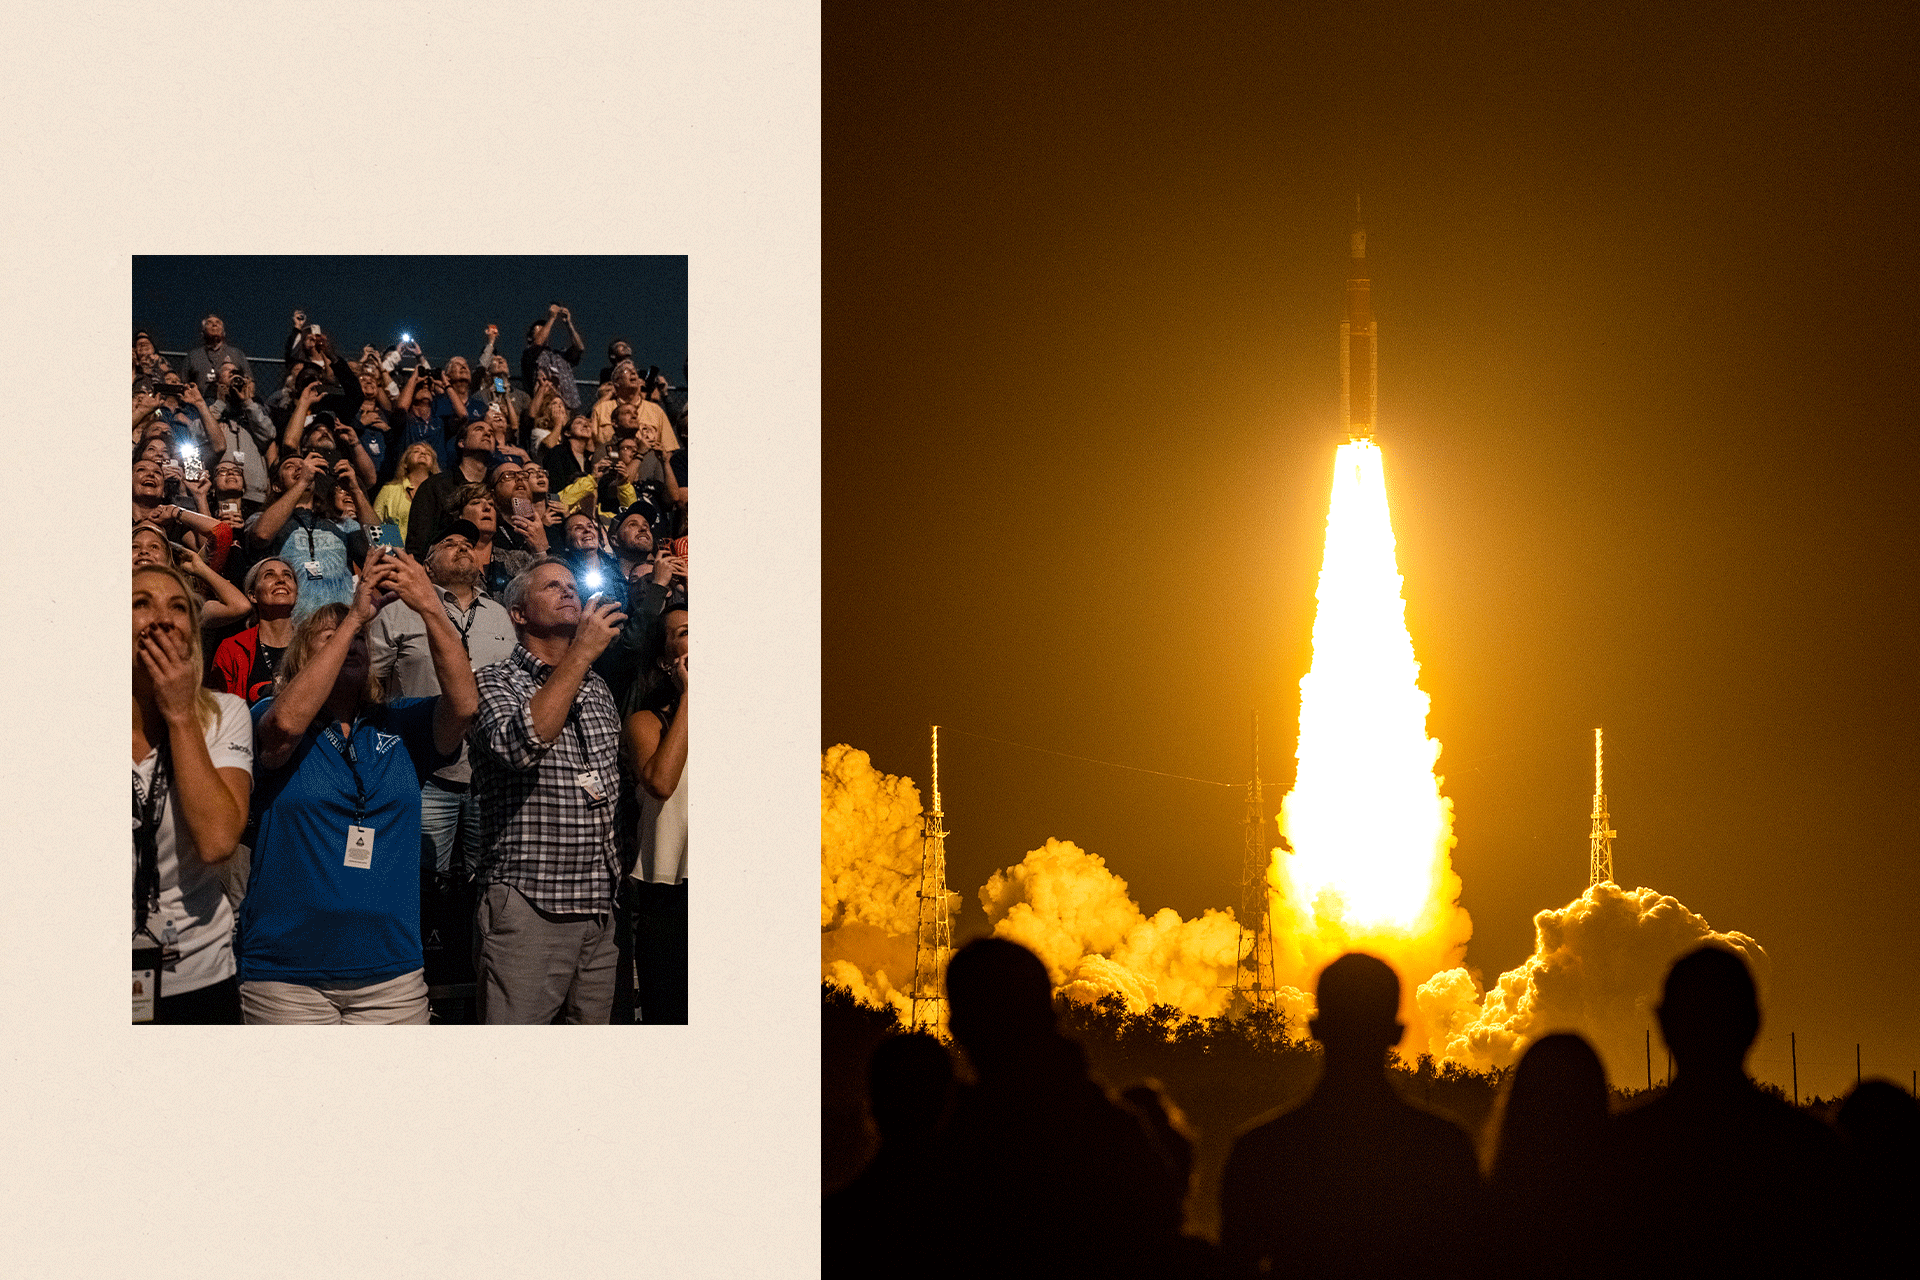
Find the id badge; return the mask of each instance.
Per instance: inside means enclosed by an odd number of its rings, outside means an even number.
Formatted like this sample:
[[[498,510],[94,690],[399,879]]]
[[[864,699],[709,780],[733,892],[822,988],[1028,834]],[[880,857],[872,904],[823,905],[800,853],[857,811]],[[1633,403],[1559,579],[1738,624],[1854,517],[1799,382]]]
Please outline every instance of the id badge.
[[[362,826],[350,826],[347,835],[344,865],[362,869],[370,869],[372,860],[375,834],[374,829]]]
[[[597,775],[591,771],[581,771],[576,774],[576,782],[589,797],[591,807],[598,807],[607,803],[607,797],[601,789]]]
[[[156,944],[132,946],[132,1022],[136,1024],[155,1022],[163,968],[162,948]]]
[[[318,580],[325,576],[324,568],[318,561],[310,560],[302,564],[303,572],[311,579]]]

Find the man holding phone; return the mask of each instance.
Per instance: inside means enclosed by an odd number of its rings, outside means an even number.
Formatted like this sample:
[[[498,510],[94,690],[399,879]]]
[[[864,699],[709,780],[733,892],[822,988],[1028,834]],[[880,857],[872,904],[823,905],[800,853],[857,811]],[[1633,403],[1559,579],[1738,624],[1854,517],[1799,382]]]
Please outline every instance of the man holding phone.
[[[610,599],[584,606],[574,576],[564,561],[545,557],[515,576],[502,595],[518,641],[510,657],[477,672],[481,706],[469,736],[481,839],[475,966],[481,1022],[544,1024],[563,1011],[568,1023],[603,1024],[610,1020],[618,962],[612,915],[621,866],[616,840],[615,802],[620,793],[618,704],[593,665],[619,632],[626,617]]]
[[[189,351],[185,361],[187,380],[203,393],[213,391],[221,364],[231,363],[238,367],[246,379],[253,378],[250,362],[240,349],[227,343],[223,320],[216,314],[210,314],[203,319],[201,326],[202,345]]]

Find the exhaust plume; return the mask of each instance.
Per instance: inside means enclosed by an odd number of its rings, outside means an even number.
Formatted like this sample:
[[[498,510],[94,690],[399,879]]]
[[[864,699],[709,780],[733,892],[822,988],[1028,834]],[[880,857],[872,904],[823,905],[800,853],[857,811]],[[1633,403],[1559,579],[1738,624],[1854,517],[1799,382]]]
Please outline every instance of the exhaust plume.
[[[922,849],[922,802],[912,780],[878,772],[867,753],[841,743],[822,754],[821,901],[822,979],[848,988],[865,1004],[894,1007],[906,1020],[912,1013],[906,993],[913,981]]]
[[[1103,859],[1069,842],[1051,839],[1014,866],[993,874],[979,893],[995,935],[1015,941],[1033,950],[1047,966],[1055,988],[1074,999],[1091,1003],[1110,993],[1120,993],[1133,1013],[1163,1002],[1195,1017],[1212,1017],[1225,1010],[1241,945],[1234,914],[1210,909],[1189,921],[1167,907],[1148,917],[1128,894],[1127,883],[1107,869]]]
[[[1461,883],[1450,863],[1452,809],[1435,769],[1441,746],[1425,732],[1430,700],[1418,685],[1419,665],[1408,633],[1380,449],[1365,439],[1338,448],[1314,625],[1312,666],[1302,681],[1296,779],[1278,821],[1289,848],[1276,849],[1269,876],[1276,981],[1309,991],[1321,967],[1348,950],[1364,950],[1385,959],[1401,976],[1407,1052],[1418,1053],[1425,1039],[1412,997],[1416,986],[1459,961],[1471,932],[1471,919],[1457,904]]]
[[[1646,1031],[1657,1028],[1654,1015],[1668,968],[1678,957],[1704,943],[1716,943],[1742,954],[1763,991],[1770,966],[1765,952],[1753,938],[1738,932],[1720,932],[1675,899],[1648,888],[1624,890],[1609,882],[1590,887],[1566,907],[1537,913],[1535,954],[1483,993],[1466,969],[1453,968],[1420,985],[1416,999],[1437,1057],[1478,1069],[1511,1065],[1537,1038],[1554,1031],[1575,1031],[1586,1037],[1605,1061],[1611,1082],[1621,1086],[1645,1079]]]

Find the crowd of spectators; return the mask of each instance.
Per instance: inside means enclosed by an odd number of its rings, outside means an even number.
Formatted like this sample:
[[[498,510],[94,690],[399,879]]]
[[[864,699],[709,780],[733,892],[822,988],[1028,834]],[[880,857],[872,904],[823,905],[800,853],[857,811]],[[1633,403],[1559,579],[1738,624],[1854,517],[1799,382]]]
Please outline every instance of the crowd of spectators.
[[[528,326],[517,369],[498,348],[498,325],[475,325],[479,354],[432,362],[417,341],[351,348],[295,310],[279,361],[248,358],[211,314],[181,359],[141,329],[132,338],[133,792],[133,1020],[165,1022],[686,1021],[687,397],[615,339],[594,389],[576,380],[585,345],[569,308],[556,302]]]
[[[1321,1051],[1321,1075],[1304,1102],[1248,1121],[1234,1137],[1219,1187],[1219,1242],[1182,1233],[1183,1202],[1197,1194],[1194,1135],[1175,1102],[1151,1081],[1113,1096],[1091,1078],[1082,1048],[1057,1030],[1048,968],[1027,948],[996,936],[971,942],[954,955],[945,974],[952,1038],[971,1070],[964,1082],[944,1043],[921,1031],[884,1038],[869,1059],[869,1108],[880,1149],[864,1171],[823,1201],[822,1275],[864,1276],[910,1256],[923,1274],[1139,1277],[1553,1277],[1906,1274],[1912,1260],[1911,1204],[1920,1187],[1920,1102],[1886,1080],[1858,1084],[1831,1126],[1747,1077],[1743,1067],[1761,1021],[1756,988],[1740,955],[1705,945],[1671,967],[1655,1015],[1679,1069],[1669,1088],[1615,1114],[1603,1064],[1581,1035],[1557,1032],[1532,1043],[1508,1078],[1480,1158],[1467,1131],[1395,1091],[1385,1065],[1401,1035],[1399,978],[1381,959],[1349,952],[1321,971],[1311,1034]]]

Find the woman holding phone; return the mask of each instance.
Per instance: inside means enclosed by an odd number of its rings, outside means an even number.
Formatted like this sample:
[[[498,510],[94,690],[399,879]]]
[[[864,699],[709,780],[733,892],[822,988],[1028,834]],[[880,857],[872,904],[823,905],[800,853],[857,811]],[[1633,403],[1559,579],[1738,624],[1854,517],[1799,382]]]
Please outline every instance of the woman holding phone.
[[[688,612],[684,605],[666,610],[653,625],[648,650],[656,655],[655,665],[630,693],[624,722],[623,747],[628,767],[636,780],[640,814],[637,863],[622,885],[631,922],[636,970],[636,999],[643,1024],[683,1024],[687,1022],[687,898]]]
[[[253,708],[260,773],[259,823],[249,887],[240,911],[239,975],[241,1008],[248,1023],[426,1023],[429,1016],[419,917],[422,780],[454,758],[479,701],[465,649],[423,567],[412,556],[372,548],[350,604],[322,605],[296,629],[276,679],[276,693]],[[365,628],[395,598],[416,611],[425,623],[430,656],[442,691],[437,697],[384,700],[370,661]]]
[[[132,575],[133,941],[135,956],[134,1020],[164,1023],[237,1023],[241,1019],[232,946],[233,917],[224,892],[220,864],[230,857],[246,823],[252,776],[252,726],[243,701],[202,687],[203,660],[197,600],[184,575],[164,560],[137,566]]]

